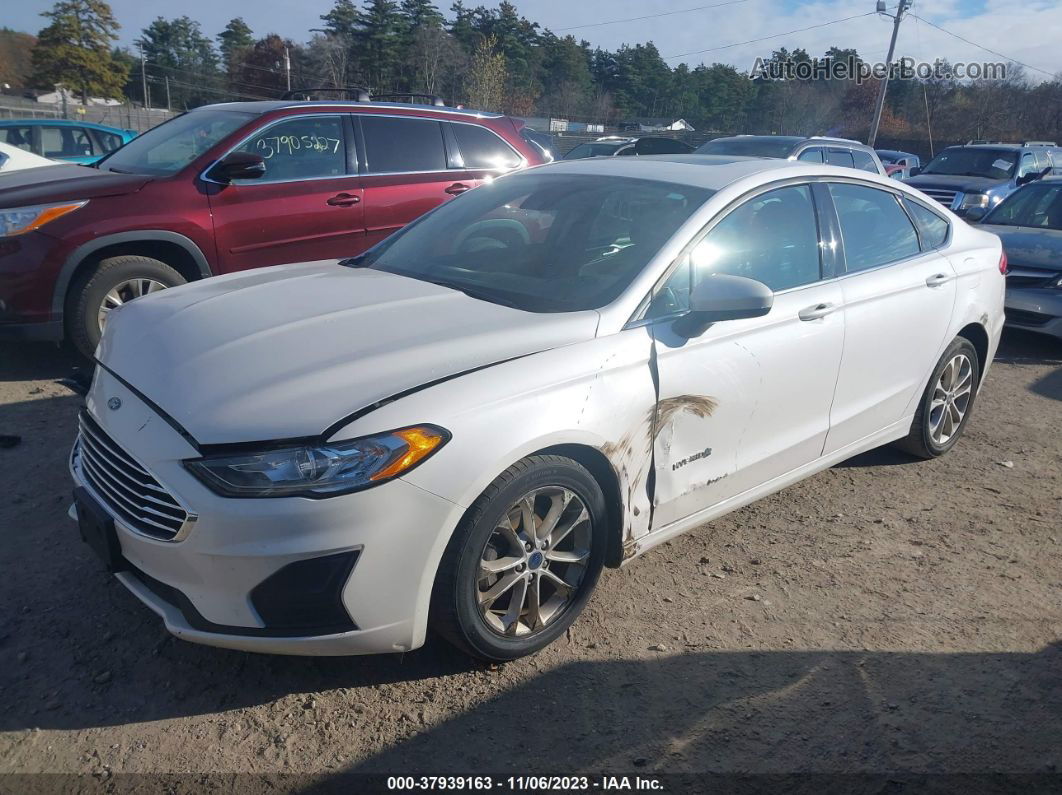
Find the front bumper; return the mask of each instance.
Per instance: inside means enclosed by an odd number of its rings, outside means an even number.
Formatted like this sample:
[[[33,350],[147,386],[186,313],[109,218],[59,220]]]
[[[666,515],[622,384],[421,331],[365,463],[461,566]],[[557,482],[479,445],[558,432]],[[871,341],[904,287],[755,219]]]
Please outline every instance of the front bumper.
[[[430,595],[438,553],[462,512],[456,505],[399,479],[369,490],[328,498],[231,499],[214,494],[185,470],[180,461],[198,454],[178,432],[103,369],[99,368],[87,401],[87,410],[109,437],[149,472],[195,518],[192,526],[175,540],[160,540],[139,532],[111,509],[122,557],[128,567],[115,576],[162,619],[170,633],[192,642],[250,651],[288,654],[335,655],[405,651],[423,644]],[[306,619],[303,634],[297,621],[281,627],[267,619],[255,590],[293,565],[332,556],[352,561],[335,591],[348,621]],[[91,487],[72,455],[71,472],[74,481],[107,508],[107,498]],[[116,397],[122,402],[119,411],[107,409],[108,399]],[[293,589],[292,602],[306,595]]]
[[[1033,288],[1007,288],[1005,300],[1006,326],[1062,338],[1062,290],[1055,288]]]

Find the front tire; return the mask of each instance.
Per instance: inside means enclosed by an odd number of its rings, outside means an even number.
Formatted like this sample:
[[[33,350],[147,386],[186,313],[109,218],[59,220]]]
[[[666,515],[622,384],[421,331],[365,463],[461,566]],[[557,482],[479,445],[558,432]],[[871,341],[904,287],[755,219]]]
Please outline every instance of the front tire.
[[[566,457],[538,454],[519,461],[499,476],[474,503],[452,536],[441,562],[432,594],[431,627],[463,651],[486,661],[503,662],[538,652],[566,631],[587,603],[603,567],[607,538],[605,498],[597,481],[583,466]]]
[[[102,260],[97,267],[75,281],[68,296],[66,310],[67,336],[82,355],[91,360],[99,342],[108,312],[117,306],[146,294],[182,284],[187,281],[175,269],[156,259],[134,255],[120,255]]]
[[[927,459],[941,456],[952,448],[961,436],[971,415],[977,393],[981,369],[978,354],[972,343],[964,337],[957,337],[948,347],[935,367],[924,392],[908,436],[897,443],[898,447],[916,456]]]

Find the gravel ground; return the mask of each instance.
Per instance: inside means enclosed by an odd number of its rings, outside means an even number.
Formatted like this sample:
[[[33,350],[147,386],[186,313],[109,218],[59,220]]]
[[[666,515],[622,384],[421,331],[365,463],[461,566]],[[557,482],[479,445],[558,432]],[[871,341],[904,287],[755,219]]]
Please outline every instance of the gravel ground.
[[[879,792],[914,776],[951,790],[972,773],[975,792],[989,781],[1007,791],[1062,783],[1062,344],[1008,332],[963,441],[944,459],[923,463],[887,449],[863,455],[656,549],[623,571],[606,571],[591,604],[566,637],[536,657],[498,667],[477,665],[437,640],[406,656],[313,659],[259,656],[195,646],[170,638],[154,615],[105,574],[66,516],[70,487],[65,464],[79,400],[51,380],[68,373],[73,360],[49,346],[0,346],[0,433],[21,433],[21,445],[0,451],[0,772],[73,773],[80,779],[34,778],[41,788],[106,788],[137,779],[125,773],[181,773],[188,789],[270,781],[284,789],[338,781],[346,772],[537,774],[541,773],[860,774],[850,789]],[[31,779],[0,778],[0,789],[23,790]]]

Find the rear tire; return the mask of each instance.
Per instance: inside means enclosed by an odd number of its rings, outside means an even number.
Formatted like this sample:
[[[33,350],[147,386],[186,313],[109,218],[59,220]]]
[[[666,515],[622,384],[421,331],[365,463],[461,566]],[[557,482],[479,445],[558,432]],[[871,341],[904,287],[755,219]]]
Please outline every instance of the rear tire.
[[[103,318],[109,308],[147,293],[186,283],[185,278],[173,268],[156,259],[135,255],[120,255],[102,260],[95,269],[91,269],[75,280],[68,294],[66,305],[66,323],[67,337],[81,354],[91,360],[101,337]]]
[[[897,447],[916,456],[927,459],[938,457],[949,451],[960,438],[972,413],[979,383],[981,367],[976,349],[970,341],[963,337],[957,337],[947,348],[935,367],[919,403],[909,435],[896,443]]]
[[[471,507],[452,536],[439,567],[432,595],[431,627],[443,637],[472,656],[492,662],[507,661],[535,653],[564,633],[587,604],[602,569],[607,545],[606,504],[601,488],[591,474],[576,461],[555,455],[535,455],[519,461],[493,481]]]

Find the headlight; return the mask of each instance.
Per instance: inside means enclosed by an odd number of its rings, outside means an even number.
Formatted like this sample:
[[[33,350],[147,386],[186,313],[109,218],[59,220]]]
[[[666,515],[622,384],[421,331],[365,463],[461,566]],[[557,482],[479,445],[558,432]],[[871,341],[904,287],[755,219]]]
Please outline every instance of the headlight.
[[[88,200],[83,201],[5,209],[0,209],[0,237],[9,237],[18,235],[38,229],[48,223],[86,205]]]
[[[989,206],[989,195],[982,193],[969,193],[964,195],[959,209],[986,208]]]
[[[295,446],[228,456],[209,457],[184,461],[185,467],[215,492],[229,497],[280,497],[293,496],[326,497],[358,490],[382,483],[409,471],[430,456],[450,439],[450,433],[436,426],[420,425],[377,435],[332,444]]]

